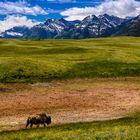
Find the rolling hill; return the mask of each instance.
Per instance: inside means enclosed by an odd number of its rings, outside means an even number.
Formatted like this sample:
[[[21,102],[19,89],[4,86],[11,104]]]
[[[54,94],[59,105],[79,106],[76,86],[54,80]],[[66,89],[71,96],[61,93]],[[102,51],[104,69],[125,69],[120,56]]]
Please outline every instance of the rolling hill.
[[[140,76],[139,70],[140,72],[140,38],[128,37],[113,37],[111,38],[94,39],[76,40],[29,40],[24,39],[20,40],[14,40],[0,39],[0,45],[1,43],[0,52],[0,82],[36,82],[47,81],[57,79],[83,78],[104,77],[136,77]]]

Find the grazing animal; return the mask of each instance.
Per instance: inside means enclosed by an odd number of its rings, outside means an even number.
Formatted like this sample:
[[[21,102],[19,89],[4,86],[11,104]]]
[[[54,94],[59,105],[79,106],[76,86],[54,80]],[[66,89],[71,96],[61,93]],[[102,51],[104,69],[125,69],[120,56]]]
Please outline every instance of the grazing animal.
[[[36,124],[38,128],[40,124],[44,125],[45,128],[46,124],[49,125],[51,122],[51,117],[46,115],[45,113],[42,113],[35,116],[29,117],[28,117],[27,121],[26,128],[30,125],[31,129],[34,123],[35,126]]]

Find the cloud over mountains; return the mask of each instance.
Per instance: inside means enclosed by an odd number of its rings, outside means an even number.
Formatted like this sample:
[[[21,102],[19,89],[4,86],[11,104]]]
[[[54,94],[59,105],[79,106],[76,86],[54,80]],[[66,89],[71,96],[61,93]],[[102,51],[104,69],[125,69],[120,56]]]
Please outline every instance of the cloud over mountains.
[[[68,9],[62,12],[61,13],[62,16],[67,16],[66,20],[74,20],[78,19],[81,20],[87,16],[90,15],[94,14],[97,15],[101,15],[107,13],[105,14],[113,15],[123,18],[127,17],[128,16],[135,16],[139,14],[140,14],[140,2],[135,0],[105,0],[105,1],[101,3],[101,4],[94,7],[88,7],[80,8],[76,7]]]
[[[39,22],[31,20],[32,19],[29,19],[25,16],[17,16],[11,15],[13,16],[8,16],[2,21],[0,21],[0,32],[4,32],[4,31],[16,26],[24,26],[31,27],[37,24],[39,24]]]

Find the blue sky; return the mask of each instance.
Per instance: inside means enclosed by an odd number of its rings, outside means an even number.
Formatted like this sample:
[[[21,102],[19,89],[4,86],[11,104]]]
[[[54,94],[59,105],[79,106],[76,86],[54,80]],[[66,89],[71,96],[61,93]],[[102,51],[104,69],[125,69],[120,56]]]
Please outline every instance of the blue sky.
[[[42,22],[48,18],[64,18],[67,20],[81,20],[85,18],[86,16],[94,14],[98,16],[99,15],[107,13],[107,14],[117,16],[123,18],[127,17],[128,16],[136,16],[140,14],[140,0],[0,0],[0,32],[4,31],[5,30],[14,26],[25,25],[30,27],[41,22]]]
[[[31,7],[38,6],[45,10],[48,14],[40,14],[36,15],[20,13],[20,15],[26,15],[27,17],[41,21],[46,19],[47,18],[60,18],[65,17],[60,14],[61,12],[73,7],[77,7],[81,8],[88,7],[93,7],[102,3],[104,1],[102,0],[75,0],[77,1],[73,0],[1,0],[0,2],[6,3],[8,2],[15,3],[16,6],[16,2],[24,2],[30,5],[27,7]],[[8,14],[4,14],[2,15],[1,13],[0,18],[1,19],[5,18]],[[16,15],[16,13],[12,13],[10,14]],[[19,14],[18,12],[17,14]],[[10,3],[9,4],[10,6]]]

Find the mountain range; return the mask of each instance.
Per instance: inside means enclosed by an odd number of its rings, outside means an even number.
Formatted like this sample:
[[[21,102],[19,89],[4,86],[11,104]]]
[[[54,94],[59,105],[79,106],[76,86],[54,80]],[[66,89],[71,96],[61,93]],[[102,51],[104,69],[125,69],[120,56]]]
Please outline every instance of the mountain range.
[[[64,19],[48,19],[45,21],[41,23],[30,28],[25,26],[20,26],[14,27],[1,33],[1,37],[4,38],[21,38],[50,39],[71,39],[90,38],[100,37],[119,36],[140,36],[140,15],[136,17],[129,19],[123,19],[115,16],[111,16],[106,14],[102,15],[96,16],[95,15],[91,15],[85,18],[81,21],[77,20],[73,21],[67,21]]]

